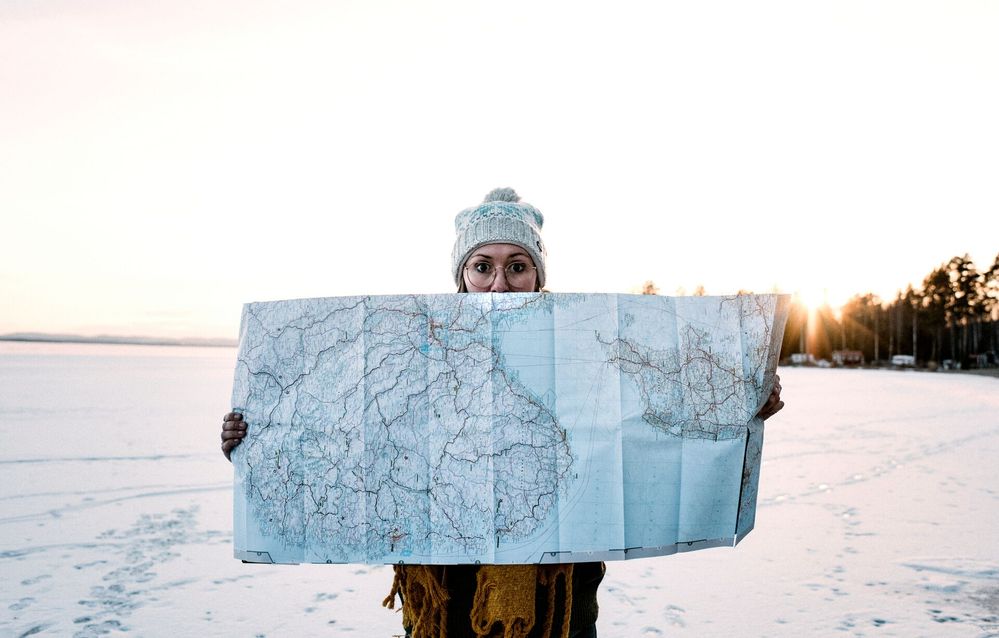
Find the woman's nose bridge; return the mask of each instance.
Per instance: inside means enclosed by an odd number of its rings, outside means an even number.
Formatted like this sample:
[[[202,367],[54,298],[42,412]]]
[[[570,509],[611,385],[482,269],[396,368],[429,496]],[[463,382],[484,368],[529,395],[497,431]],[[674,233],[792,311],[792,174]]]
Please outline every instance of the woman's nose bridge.
[[[509,290],[509,286],[506,277],[506,272],[504,268],[500,268],[496,267],[495,274],[491,287],[490,285],[490,291],[497,292],[503,292]]]

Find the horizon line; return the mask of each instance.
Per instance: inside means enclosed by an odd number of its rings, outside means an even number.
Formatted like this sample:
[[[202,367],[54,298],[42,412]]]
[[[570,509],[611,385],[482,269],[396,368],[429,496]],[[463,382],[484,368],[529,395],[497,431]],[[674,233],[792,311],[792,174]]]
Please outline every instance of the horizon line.
[[[219,338],[181,337],[177,338],[163,337],[104,335],[89,336],[75,334],[53,333],[23,333],[12,333],[0,335],[0,342],[68,343],[89,344],[145,345],[162,346],[237,347],[239,342],[235,339]]]

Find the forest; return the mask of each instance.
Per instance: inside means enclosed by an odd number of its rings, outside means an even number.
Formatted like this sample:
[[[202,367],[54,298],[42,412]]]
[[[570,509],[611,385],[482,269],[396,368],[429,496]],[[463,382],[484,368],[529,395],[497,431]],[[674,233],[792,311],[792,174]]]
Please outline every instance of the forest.
[[[789,358],[792,353],[808,353],[816,360],[832,360],[834,351],[853,351],[862,353],[865,364],[876,365],[890,361],[894,355],[915,355],[915,366],[934,368],[939,366],[969,368],[996,366],[996,354],[999,350],[999,253],[988,268],[981,269],[966,255],[954,257],[930,271],[917,289],[910,285],[890,300],[884,300],[871,293],[855,294],[842,308],[834,309],[827,305],[816,309],[808,309],[797,300],[793,302],[782,345],[782,359]]]

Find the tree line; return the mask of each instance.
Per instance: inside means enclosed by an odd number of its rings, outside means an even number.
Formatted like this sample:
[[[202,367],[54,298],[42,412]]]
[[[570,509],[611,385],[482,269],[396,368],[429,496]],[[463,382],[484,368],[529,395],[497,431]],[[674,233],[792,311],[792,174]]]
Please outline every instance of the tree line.
[[[861,351],[866,362],[888,361],[896,354],[915,355],[916,365],[933,366],[947,360],[969,367],[992,364],[999,349],[999,253],[987,269],[979,269],[966,254],[954,257],[931,271],[917,289],[910,285],[892,300],[885,301],[870,293],[854,295],[837,313],[827,305],[811,313],[797,301],[793,304],[785,331],[781,357],[788,357],[793,353],[808,353],[819,359],[830,359],[834,350]]]

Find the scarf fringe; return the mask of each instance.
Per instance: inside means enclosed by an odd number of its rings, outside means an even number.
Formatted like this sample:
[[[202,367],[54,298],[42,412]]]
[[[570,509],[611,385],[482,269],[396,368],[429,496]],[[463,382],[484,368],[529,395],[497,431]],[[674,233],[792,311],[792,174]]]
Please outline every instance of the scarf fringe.
[[[415,565],[407,566],[395,565],[392,590],[383,602],[383,606],[394,610],[395,595],[399,594],[402,603],[403,625],[407,628],[413,638],[446,638],[448,593],[443,584],[443,567]]]

